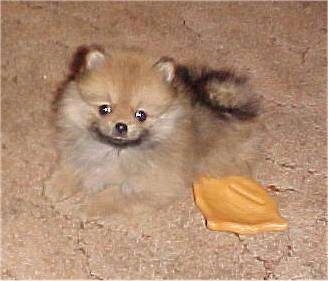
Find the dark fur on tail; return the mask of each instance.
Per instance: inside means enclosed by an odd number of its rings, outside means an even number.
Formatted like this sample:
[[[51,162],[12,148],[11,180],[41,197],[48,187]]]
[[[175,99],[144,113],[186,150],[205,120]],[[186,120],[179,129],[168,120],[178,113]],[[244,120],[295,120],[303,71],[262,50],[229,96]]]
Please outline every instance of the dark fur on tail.
[[[257,116],[260,110],[260,98],[252,92],[245,76],[236,76],[233,72],[225,70],[213,70],[206,67],[191,67],[180,65],[176,65],[174,86],[183,90],[191,95],[192,103],[204,105],[216,112],[219,116],[223,118],[228,116],[232,116],[242,120],[250,119]]]

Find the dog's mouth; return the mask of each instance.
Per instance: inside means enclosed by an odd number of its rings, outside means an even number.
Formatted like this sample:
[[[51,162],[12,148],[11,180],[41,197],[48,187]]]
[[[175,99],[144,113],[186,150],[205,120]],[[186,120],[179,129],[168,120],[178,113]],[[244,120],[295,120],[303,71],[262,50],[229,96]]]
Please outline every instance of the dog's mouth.
[[[89,130],[92,136],[97,140],[102,143],[111,145],[116,147],[123,148],[127,147],[140,145],[143,139],[144,135],[139,136],[139,137],[134,139],[130,139],[123,137],[115,137],[107,135],[101,132],[101,131],[97,126],[93,125],[92,125]]]

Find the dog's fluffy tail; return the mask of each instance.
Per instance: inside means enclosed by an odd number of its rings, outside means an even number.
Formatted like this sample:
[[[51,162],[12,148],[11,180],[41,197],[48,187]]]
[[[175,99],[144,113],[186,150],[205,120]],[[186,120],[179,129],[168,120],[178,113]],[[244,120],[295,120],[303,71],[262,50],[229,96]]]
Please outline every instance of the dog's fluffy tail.
[[[261,106],[261,100],[259,96],[253,93],[245,76],[237,76],[234,72],[226,70],[214,70],[204,67],[194,67],[178,65],[176,68],[175,77],[175,83],[176,87],[183,87],[184,91],[191,95],[193,103],[200,103],[210,108],[222,116],[230,115],[240,119],[249,119],[255,117],[259,114]]]

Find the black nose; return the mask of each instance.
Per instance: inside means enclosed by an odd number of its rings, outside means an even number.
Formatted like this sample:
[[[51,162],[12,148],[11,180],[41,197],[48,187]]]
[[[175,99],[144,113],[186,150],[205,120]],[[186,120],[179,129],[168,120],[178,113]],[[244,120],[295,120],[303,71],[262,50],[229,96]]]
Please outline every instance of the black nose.
[[[117,123],[116,123],[115,127],[117,132],[121,135],[125,135],[127,132],[128,128],[126,124],[124,123],[119,122]]]

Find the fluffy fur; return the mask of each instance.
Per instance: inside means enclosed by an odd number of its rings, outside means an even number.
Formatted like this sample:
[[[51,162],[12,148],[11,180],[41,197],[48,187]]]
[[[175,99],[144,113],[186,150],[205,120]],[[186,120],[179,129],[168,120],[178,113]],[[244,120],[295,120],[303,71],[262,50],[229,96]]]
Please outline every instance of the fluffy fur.
[[[58,148],[60,156],[56,170],[46,183],[46,195],[55,201],[62,200],[81,190],[89,194],[88,200],[81,204],[80,211],[90,218],[106,213],[122,212],[137,213],[167,205],[189,192],[193,181],[203,174],[217,177],[231,175],[251,175],[254,160],[258,149],[252,120],[257,114],[259,106],[257,97],[253,96],[245,78],[238,77],[227,71],[215,71],[205,68],[197,68],[178,65],[170,58],[158,59],[144,55],[142,52],[129,50],[114,51],[107,56],[100,48],[90,47],[79,49],[71,66],[72,74],[66,83],[58,102]],[[127,135],[117,136],[115,126],[119,121],[128,125]],[[142,123],[135,118],[135,110],[143,109],[147,114],[147,119]],[[112,112],[103,116],[99,114],[99,105],[108,104]]]

